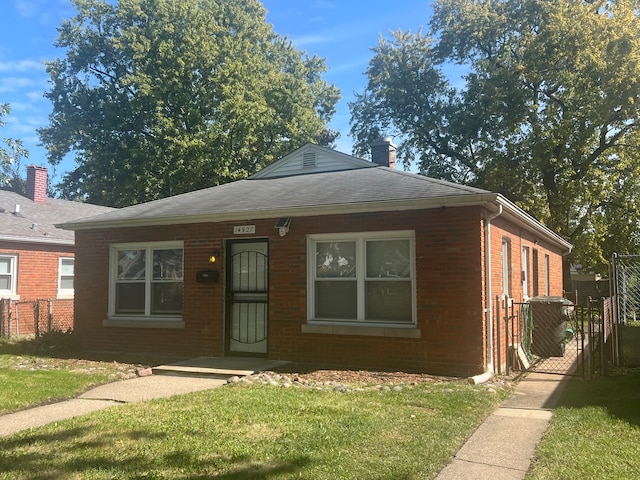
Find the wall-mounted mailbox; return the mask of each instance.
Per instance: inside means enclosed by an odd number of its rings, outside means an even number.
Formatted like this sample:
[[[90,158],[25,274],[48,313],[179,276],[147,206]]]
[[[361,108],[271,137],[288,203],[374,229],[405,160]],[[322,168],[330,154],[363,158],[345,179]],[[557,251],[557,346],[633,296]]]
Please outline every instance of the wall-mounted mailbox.
[[[219,281],[219,270],[205,270],[203,271],[199,271],[196,275],[196,279],[198,283],[215,283]]]

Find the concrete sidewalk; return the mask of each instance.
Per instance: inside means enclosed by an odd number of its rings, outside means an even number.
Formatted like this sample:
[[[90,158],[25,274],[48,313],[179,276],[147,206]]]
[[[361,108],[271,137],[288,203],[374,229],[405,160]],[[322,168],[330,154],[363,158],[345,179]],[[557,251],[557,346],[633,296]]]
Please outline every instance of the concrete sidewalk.
[[[97,387],[73,399],[0,416],[0,437],[10,435],[30,428],[42,426],[46,424],[79,416],[103,409],[126,403],[134,403],[215,388],[226,383],[225,379],[210,377],[177,376],[173,375],[153,375],[114,382]]]
[[[438,480],[453,480],[480,479],[507,480],[524,479],[529,468],[536,446],[547,428],[554,408],[565,384],[567,377],[560,375],[532,373],[522,379],[515,388],[514,393],[497,408],[482,424],[463,446],[454,458],[436,478]]]
[[[140,377],[101,385],[73,399],[0,416],[0,438],[20,431],[79,416],[121,404],[141,402],[215,388],[225,384],[228,377],[250,375],[256,372],[272,369],[288,362],[256,358],[234,357],[199,357],[172,364],[152,368],[154,375]]]

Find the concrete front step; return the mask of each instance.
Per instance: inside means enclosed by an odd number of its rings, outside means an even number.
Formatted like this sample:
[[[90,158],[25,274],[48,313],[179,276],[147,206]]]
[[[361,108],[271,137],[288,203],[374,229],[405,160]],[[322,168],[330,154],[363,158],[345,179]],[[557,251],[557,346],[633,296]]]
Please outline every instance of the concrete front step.
[[[153,375],[173,375],[217,378],[226,379],[235,376],[248,376],[258,372],[269,370],[288,363],[284,361],[272,360],[261,358],[237,357],[200,357],[172,364],[157,366],[152,368]]]
[[[246,370],[224,369],[216,368],[196,367],[172,365],[163,365],[152,368],[153,375],[175,375],[190,376],[222,378],[229,378],[233,376],[248,376],[253,374],[254,370]]]

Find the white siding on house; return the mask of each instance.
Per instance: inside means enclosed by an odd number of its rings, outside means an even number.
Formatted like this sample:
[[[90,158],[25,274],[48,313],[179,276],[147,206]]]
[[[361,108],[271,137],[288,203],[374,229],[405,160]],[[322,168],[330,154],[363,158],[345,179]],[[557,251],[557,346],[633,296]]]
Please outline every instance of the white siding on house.
[[[362,168],[371,168],[377,166],[370,162],[333,150],[311,144],[307,144],[279,161],[265,168],[249,178],[261,179],[292,176],[304,174],[328,172],[357,169]]]

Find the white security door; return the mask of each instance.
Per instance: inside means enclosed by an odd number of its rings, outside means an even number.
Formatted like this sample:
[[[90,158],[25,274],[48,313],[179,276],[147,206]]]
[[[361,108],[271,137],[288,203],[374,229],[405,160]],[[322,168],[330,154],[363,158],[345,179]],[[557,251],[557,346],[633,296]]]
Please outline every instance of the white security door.
[[[267,354],[268,347],[268,245],[266,241],[253,240],[249,241],[235,241],[228,244],[227,260],[227,352],[233,354],[251,353],[256,354]]]

